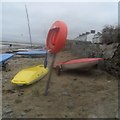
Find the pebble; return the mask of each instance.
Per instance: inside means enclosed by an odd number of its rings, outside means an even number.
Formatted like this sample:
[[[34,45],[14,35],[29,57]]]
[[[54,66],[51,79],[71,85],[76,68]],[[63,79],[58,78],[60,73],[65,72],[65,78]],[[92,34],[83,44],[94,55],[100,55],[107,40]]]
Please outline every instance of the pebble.
[[[6,104],[3,108],[3,116],[5,117],[8,116],[6,117],[11,116],[12,116],[13,112],[13,110],[11,109],[9,104]]]
[[[13,112],[10,108],[6,110],[5,113],[7,114]]]
[[[89,118],[99,118],[97,116],[93,114],[89,114],[88,117]]]
[[[69,116],[65,115],[66,118]]]
[[[40,117],[38,116],[43,116],[42,112],[40,115],[38,112],[37,116]]]
[[[71,95],[67,92],[62,92],[62,95],[69,96]]]
[[[8,107],[10,106],[5,106],[7,107],[3,108],[3,113],[5,117],[6,115],[7,114],[13,113],[13,110],[10,108]]]
[[[61,94],[65,95],[68,95],[68,92],[64,92]]]
[[[51,102],[51,100],[48,100],[48,102]]]
[[[15,103],[21,103],[23,101],[19,99],[17,99],[16,98]]]
[[[68,109],[73,109],[74,108],[74,104],[73,103],[69,103],[67,106]]]
[[[118,118],[119,117],[118,112],[117,112],[115,116],[115,118]]]
[[[6,103],[5,107],[9,107],[11,105],[7,104]]]
[[[76,78],[72,79],[75,81],[78,79]]]
[[[19,96],[23,95],[23,92],[21,92],[17,95]]]
[[[3,83],[7,83],[7,80],[4,80]]]
[[[33,109],[29,108],[24,110],[26,113],[31,111]]]
[[[7,91],[7,93],[15,93],[15,91],[11,89],[9,89],[5,91]]]
[[[25,112],[21,112],[20,115],[23,116],[26,114]]]

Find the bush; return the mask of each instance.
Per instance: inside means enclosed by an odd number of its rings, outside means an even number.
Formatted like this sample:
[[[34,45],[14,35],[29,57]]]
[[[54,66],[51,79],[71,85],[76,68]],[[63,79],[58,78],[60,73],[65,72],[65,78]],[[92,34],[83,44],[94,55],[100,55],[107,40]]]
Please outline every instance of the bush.
[[[101,42],[104,44],[119,43],[120,43],[120,27],[116,26],[118,27],[115,27],[111,25],[108,25],[104,27],[102,31],[102,37]]]

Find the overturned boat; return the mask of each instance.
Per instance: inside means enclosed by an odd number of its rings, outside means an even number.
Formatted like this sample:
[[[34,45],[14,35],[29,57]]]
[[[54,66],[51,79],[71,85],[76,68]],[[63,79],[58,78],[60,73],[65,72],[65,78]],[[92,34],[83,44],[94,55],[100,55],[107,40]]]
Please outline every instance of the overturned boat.
[[[84,58],[80,59],[76,59],[63,62],[59,62],[54,65],[54,69],[55,67],[59,75],[60,71],[71,70],[77,69],[82,70],[87,70],[91,68],[97,64],[98,64],[98,62],[103,60],[103,58]]]

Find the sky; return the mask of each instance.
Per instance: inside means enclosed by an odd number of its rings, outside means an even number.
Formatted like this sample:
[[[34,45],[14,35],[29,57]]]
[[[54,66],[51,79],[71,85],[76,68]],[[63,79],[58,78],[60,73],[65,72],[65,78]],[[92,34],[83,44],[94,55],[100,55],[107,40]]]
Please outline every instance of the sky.
[[[67,25],[68,29],[68,33],[67,38],[69,39],[73,39],[83,32],[88,32],[92,29],[94,29],[97,31],[101,31],[104,26],[107,25],[117,25],[118,23],[118,3],[116,2],[65,2],[44,2],[46,3],[40,2],[32,2],[30,3],[26,3],[29,17],[30,25],[31,32],[32,42],[39,43],[45,43],[48,31],[51,26],[56,20],[60,20],[64,21]],[[3,41],[12,41],[23,42],[27,42],[31,41],[29,39],[28,26],[25,8],[25,3],[16,2],[4,2],[6,3],[2,3],[2,13],[0,10],[0,14],[2,14],[2,17],[0,17],[0,23],[2,23],[2,38],[0,34],[0,39],[1,37]]]

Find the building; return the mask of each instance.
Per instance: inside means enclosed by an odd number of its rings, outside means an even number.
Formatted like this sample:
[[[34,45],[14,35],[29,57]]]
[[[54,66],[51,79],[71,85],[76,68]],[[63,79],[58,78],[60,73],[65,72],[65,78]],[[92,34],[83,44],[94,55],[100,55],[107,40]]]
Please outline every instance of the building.
[[[79,35],[79,36],[74,39],[74,40],[81,41],[88,41],[94,43],[101,43],[102,34],[99,32],[95,33],[95,30],[91,30],[91,32],[87,32]]]
[[[94,35],[93,39],[93,43],[101,43],[102,34],[99,32],[98,33]]]
[[[79,35],[79,36],[74,39],[74,40],[83,41],[88,41],[92,42],[93,40],[93,38],[95,34],[95,30],[91,30],[91,32],[87,32]]]
[[[80,35],[73,40],[83,41],[87,41],[87,37],[86,34],[84,34],[84,33]]]

